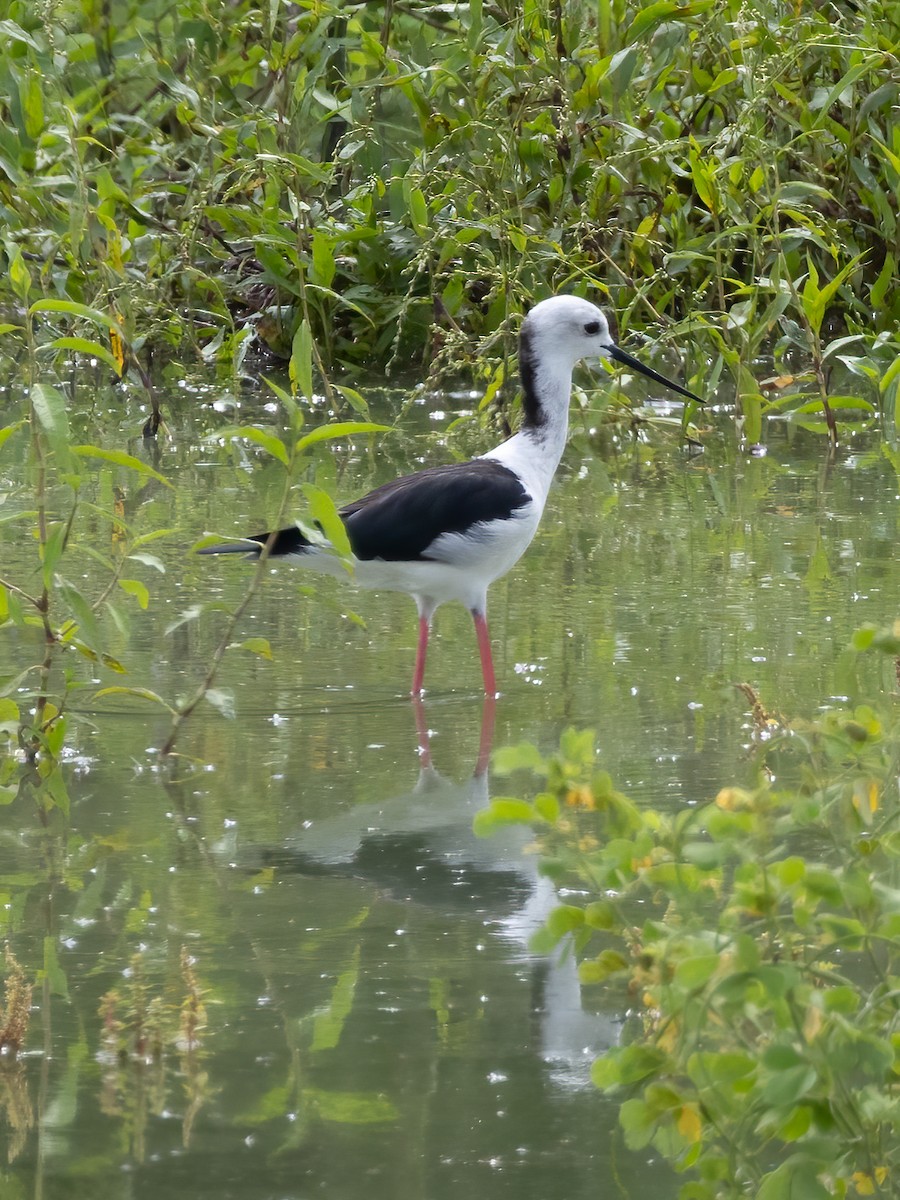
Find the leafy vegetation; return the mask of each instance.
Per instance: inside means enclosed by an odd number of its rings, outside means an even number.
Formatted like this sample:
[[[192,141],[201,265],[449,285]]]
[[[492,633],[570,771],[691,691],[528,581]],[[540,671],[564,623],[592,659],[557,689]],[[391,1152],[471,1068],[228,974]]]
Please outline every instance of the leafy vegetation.
[[[497,757],[501,772],[523,767],[546,776],[546,789],[531,802],[496,798],[475,823],[484,834],[509,821],[534,823],[544,870],[567,887],[567,902],[553,911],[535,945],[548,951],[570,938],[580,956],[583,983],[619,990],[631,1009],[623,1041],[594,1063],[594,1081],[620,1101],[620,1119],[629,1147],[653,1146],[691,1177],[680,1192],[683,1200],[721,1200],[751,1195],[765,1200],[894,1195],[898,1170],[898,974],[900,970],[900,893],[897,889],[900,731],[890,697],[883,705],[834,709],[813,720],[785,720],[768,713],[747,687],[756,729],[755,778],[747,787],[723,787],[713,801],[672,812],[639,808],[615,789],[608,774],[595,770],[592,734],[567,731],[557,757],[545,762],[530,746],[509,749]],[[882,652],[900,664],[900,626],[882,631],[862,629],[854,640],[855,654]]]
[[[115,335],[108,347],[73,309],[43,313],[42,342],[62,356],[89,354],[120,373],[164,345],[184,346],[239,371],[253,334],[283,349],[302,319],[310,325],[320,370],[405,363],[411,354],[456,372],[481,337],[477,369],[489,398],[505,380],[510,315],[551,290],[576,290],[605,299],[630,332],[645,326],[680,350],[690,345],[694,384],[710,394],[720,377],[736,386],[748,441],[760,441],[762,414],[782,411],[837,438],[837,416],[871,413],[874,401],[890,430],[897,422],[897,189],[900,184],[896,70],[900,25],[895,4],[801,6],[770,0],[751,9],[730,0],[580,3],[348,4],[259,5],[242,0],[219,10],[194,0],[99,6],[78,0],[39,5],[12,0],[3,23],[0,61],[0,212],[6,256],[7,336],[21,340],[19,303],[45,298],[89,305]],[[761,383],[758,357],[774,348],[778,377]]]

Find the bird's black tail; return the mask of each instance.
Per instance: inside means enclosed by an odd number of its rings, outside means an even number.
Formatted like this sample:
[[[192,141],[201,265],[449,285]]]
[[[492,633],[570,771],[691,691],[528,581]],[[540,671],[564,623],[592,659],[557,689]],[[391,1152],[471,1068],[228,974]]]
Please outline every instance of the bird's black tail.
[[[268,542],[270,557],[279,557],[300,554],[311,545],[309,541],[295,525],[278,531],[254,535],[231,542],[212,545],[199,549],[198,554],[242,554],[253,557],[259,557],[264,547]]]

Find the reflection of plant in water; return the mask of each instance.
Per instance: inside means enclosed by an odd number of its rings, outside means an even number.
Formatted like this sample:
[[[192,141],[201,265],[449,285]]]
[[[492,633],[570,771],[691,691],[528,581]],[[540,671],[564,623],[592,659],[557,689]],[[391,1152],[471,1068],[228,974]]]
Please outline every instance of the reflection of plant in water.
[[[532,803],[498,799],[478,819],[482,833],[510,820],[527,820],[536,827],[545,870],[560,882],[575,883],[585,899],[558,906],[535,941],[545,951],[570,938],[581,955],[582,983],[620,989],[629,1013],[622,1041],[594,1064],[594,1082],[621,1100],[620,1121],[629,1147],[653,1146],[693,1179],[682,1189],[683,1200],[715,1200],[752,1194],[759,1200],[893,1194],[900,1161],[900,1095],[897,1088],[897,1024],[900,1013],[900,846],[898,782],[900,727],[892,710],[860,706],[768,728],[757,749],[756,777],[747,787],[723,787],[712,802],[676,812],[638,808],[614,790],[608,775],[595,769],[591,734],[564,733],[560,754],[545,763],[527,746],[500,754],[499,769],[529,768],[545,775],[548,786]],[[900,653],[900,627],[879,634],[865,629],[854,639],[854,649]]]
[[[0,1011],[0,1112],[10,1133],[8,1148],[8,1161],[13,1163],[23,1150],[28,1132],[34,1124],[34,1112],[29,1094],[24,1066],[17,1057],[25,1041],[29,1029],[32,988],[11,949],[7,945],[5,954],[7,971],[4,987],[4,1003]]]
[[[17,1056],[24,1043],[29,1028],[32,987],[27,981],[25,974],[8,945],[5,952],[7,972],[4,987],[5,996],[3,1005],[0,1009],[0,1053],[13,1058]]]
[[[184,995],[177,1007],[151,992],[140,953],[133,956],[123,985],[107,992],[101,999],[100,1011],[102,1030],[99,1057],[102,1068],[101,1108],[105,1115],[123,1118],[131,1134],[133,1152],[138,1162],[143,1160],[147,1117],[164,1111],[171,1051],[176,1051],[187,1103],[182,1128],[183,1145],[189,1144],[195,1118],[210,1095],[208,1073],[202,1069],[202,1038],[207,1026],[205,1001],[190,954],[181,948],[181,973]]]

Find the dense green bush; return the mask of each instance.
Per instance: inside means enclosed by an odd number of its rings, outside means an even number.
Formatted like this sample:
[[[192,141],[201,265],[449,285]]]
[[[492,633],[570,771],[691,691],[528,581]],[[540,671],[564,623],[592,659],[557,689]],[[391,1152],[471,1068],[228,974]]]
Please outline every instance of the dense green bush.
[[[891,2],[844,6],[717,0],[495,4],[290,4],[114,3],[68,0],[37,5],[10,0],[0,46],[0,214],[10,276],[30,270],[29,298],[60,297],[87,303],[119,317],[131,347],[188,341],[209,355],[240,362],[254,321],[276,347],[307,317],[325,368],[362,360],[374,366],[421,355],[454,368],[522,306],[551,290],[574,289],[608,301],[623,324],[699,345],[707,389],[726,367],[736,381],[751,439],[769,403],[752,369],[761,350],[774,346],[784,375],[807,371],[816,384],[809,411],[866,407],[857,395],[835,396],[832,367],[880,380],[893,420],[896,346],[900,129],[894,120],[900,16]],[[797,408],[797,391],[783,377],[774,388],[777,406]],[[506,343],[499,343],[486,370],[499,383]]]

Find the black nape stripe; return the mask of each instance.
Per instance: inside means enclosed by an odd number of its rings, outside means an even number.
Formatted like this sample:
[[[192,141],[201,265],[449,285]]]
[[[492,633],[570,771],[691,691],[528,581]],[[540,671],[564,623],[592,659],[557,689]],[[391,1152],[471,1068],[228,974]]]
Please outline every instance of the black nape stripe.
[[[536,359],[532,337],[527,327],[523,327],[519,341],[519,372],[523,395],[523,428],[538,429],[546,423],[546,414],[537,396]]]

